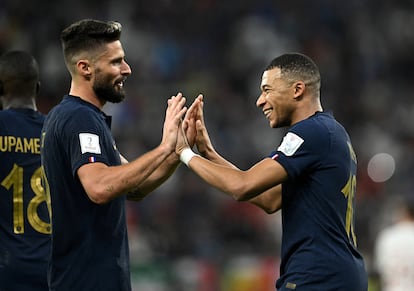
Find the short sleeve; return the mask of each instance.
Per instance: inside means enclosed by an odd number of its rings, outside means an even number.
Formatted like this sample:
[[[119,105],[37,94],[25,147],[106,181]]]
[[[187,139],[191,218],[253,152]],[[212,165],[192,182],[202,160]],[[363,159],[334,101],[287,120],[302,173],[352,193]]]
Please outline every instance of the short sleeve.
[[[328,138],[322,127],[311,119],[303,121],[290,129],[286,134],[277,149],[269,155],[269,157],[281,164],[285,169],[291,179],[296,179],[304,173],[308,172],[319,165],[323,153],[327,151],[328,142]]]
[[[101,162],[107,164],[109,164],[106,148],[108,148],[106,144],[107,136],[106,138],[105,123],[99,119],[99,115],[92,113],[88,110],[80,110],[75,112],[67,122],[67,124],[64,128],[64,135],[63,140],[66,144],[72,170],[72,174],[75,176],[77,171],[82,165],[93,162]]]

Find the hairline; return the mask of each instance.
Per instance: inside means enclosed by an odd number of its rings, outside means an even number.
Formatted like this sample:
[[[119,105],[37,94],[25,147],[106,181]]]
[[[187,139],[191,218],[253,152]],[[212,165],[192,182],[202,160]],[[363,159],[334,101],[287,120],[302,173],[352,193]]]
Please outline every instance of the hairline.
[[[102,43],[92,48],[84,49],[76,53],[71,55],[70,59],[69,59],[65,56],[64,60],[66,65],[70,72],[76,68],[77,63],[81,60],[88,60],[92,63],[93,63],[97,60],[103,55],[105,51],[105,47],[110,43],[115,42],[120,40],[113,40],[115,41]]]
[[[103,55],[105,51],[105,47],[109,44],[120,40],[122,31],[122,27],[120,23],[115,21],[107,21],[107,22],[91,19],[84,19],[70,25],[61,32],[61,42],[63,51],[64,61],[68,70],[72,73],[75,69],[78,62],[83,59],[95,62],[99,57]]]
[[[309,78],[303,78],[303,75],[299,76],[298,75],[296,71],[289,69],[291,68],[286,67],[281,64],[273,64],[273,60],[265,69],[265,71],[269,71],[275,69],[279,69],[280,73],[280,74],[277,78],[285,81],[288,85],[292,85],[297,82],[302,82],[308,87],[315,93],[319,93],[321,86],[321,78],[320,73],[318,68],[316,67],[318,74],[318,76],[314,75],[314,74]]]

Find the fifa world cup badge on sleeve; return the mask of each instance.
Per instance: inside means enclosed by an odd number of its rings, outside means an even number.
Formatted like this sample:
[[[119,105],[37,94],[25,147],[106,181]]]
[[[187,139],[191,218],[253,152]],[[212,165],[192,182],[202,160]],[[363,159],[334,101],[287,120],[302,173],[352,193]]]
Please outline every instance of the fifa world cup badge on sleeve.
[[[79,133],[79,137],[81,149],[81,153],[83,154],[89,152],[87,153],[92,153],[101,154],[101,150],[99,142],[99,136],[95,134],[87,133]]]
[[[281,144],[278,148],[278,150],[282,152],[287,156],[292,156],[298,149],[304,141],[302,138],[295,134],[291,132],[288,132],[283,139],[282,143]]]

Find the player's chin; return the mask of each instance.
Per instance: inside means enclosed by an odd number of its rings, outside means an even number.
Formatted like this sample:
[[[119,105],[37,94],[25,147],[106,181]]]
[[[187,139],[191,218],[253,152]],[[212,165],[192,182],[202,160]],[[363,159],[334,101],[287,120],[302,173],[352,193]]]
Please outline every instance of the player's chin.
[[[112,103],[118,103],[122,102],[125,98],[125,95],[123,91],[119,92],[120,91],[116,91],[116,92],[109,97],[108,95],[106,99],[106,100]]]
[[[122,96],[123,99],[125,96],[125,91],[124,87],[115,85],[114,87],[114,91],[116,95],[121,96]]]

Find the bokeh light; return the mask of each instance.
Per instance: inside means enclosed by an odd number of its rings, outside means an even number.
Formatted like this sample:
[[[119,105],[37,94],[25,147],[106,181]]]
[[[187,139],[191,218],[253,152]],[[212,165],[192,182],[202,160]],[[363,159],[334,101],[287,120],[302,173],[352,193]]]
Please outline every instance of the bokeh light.
[[[393,175],[395,171],[395,162],[394,157],[387,153],[378,153],[373,156],[369,161],[367,169],[369,177],[375,182],[384,182],[390,179]]]

